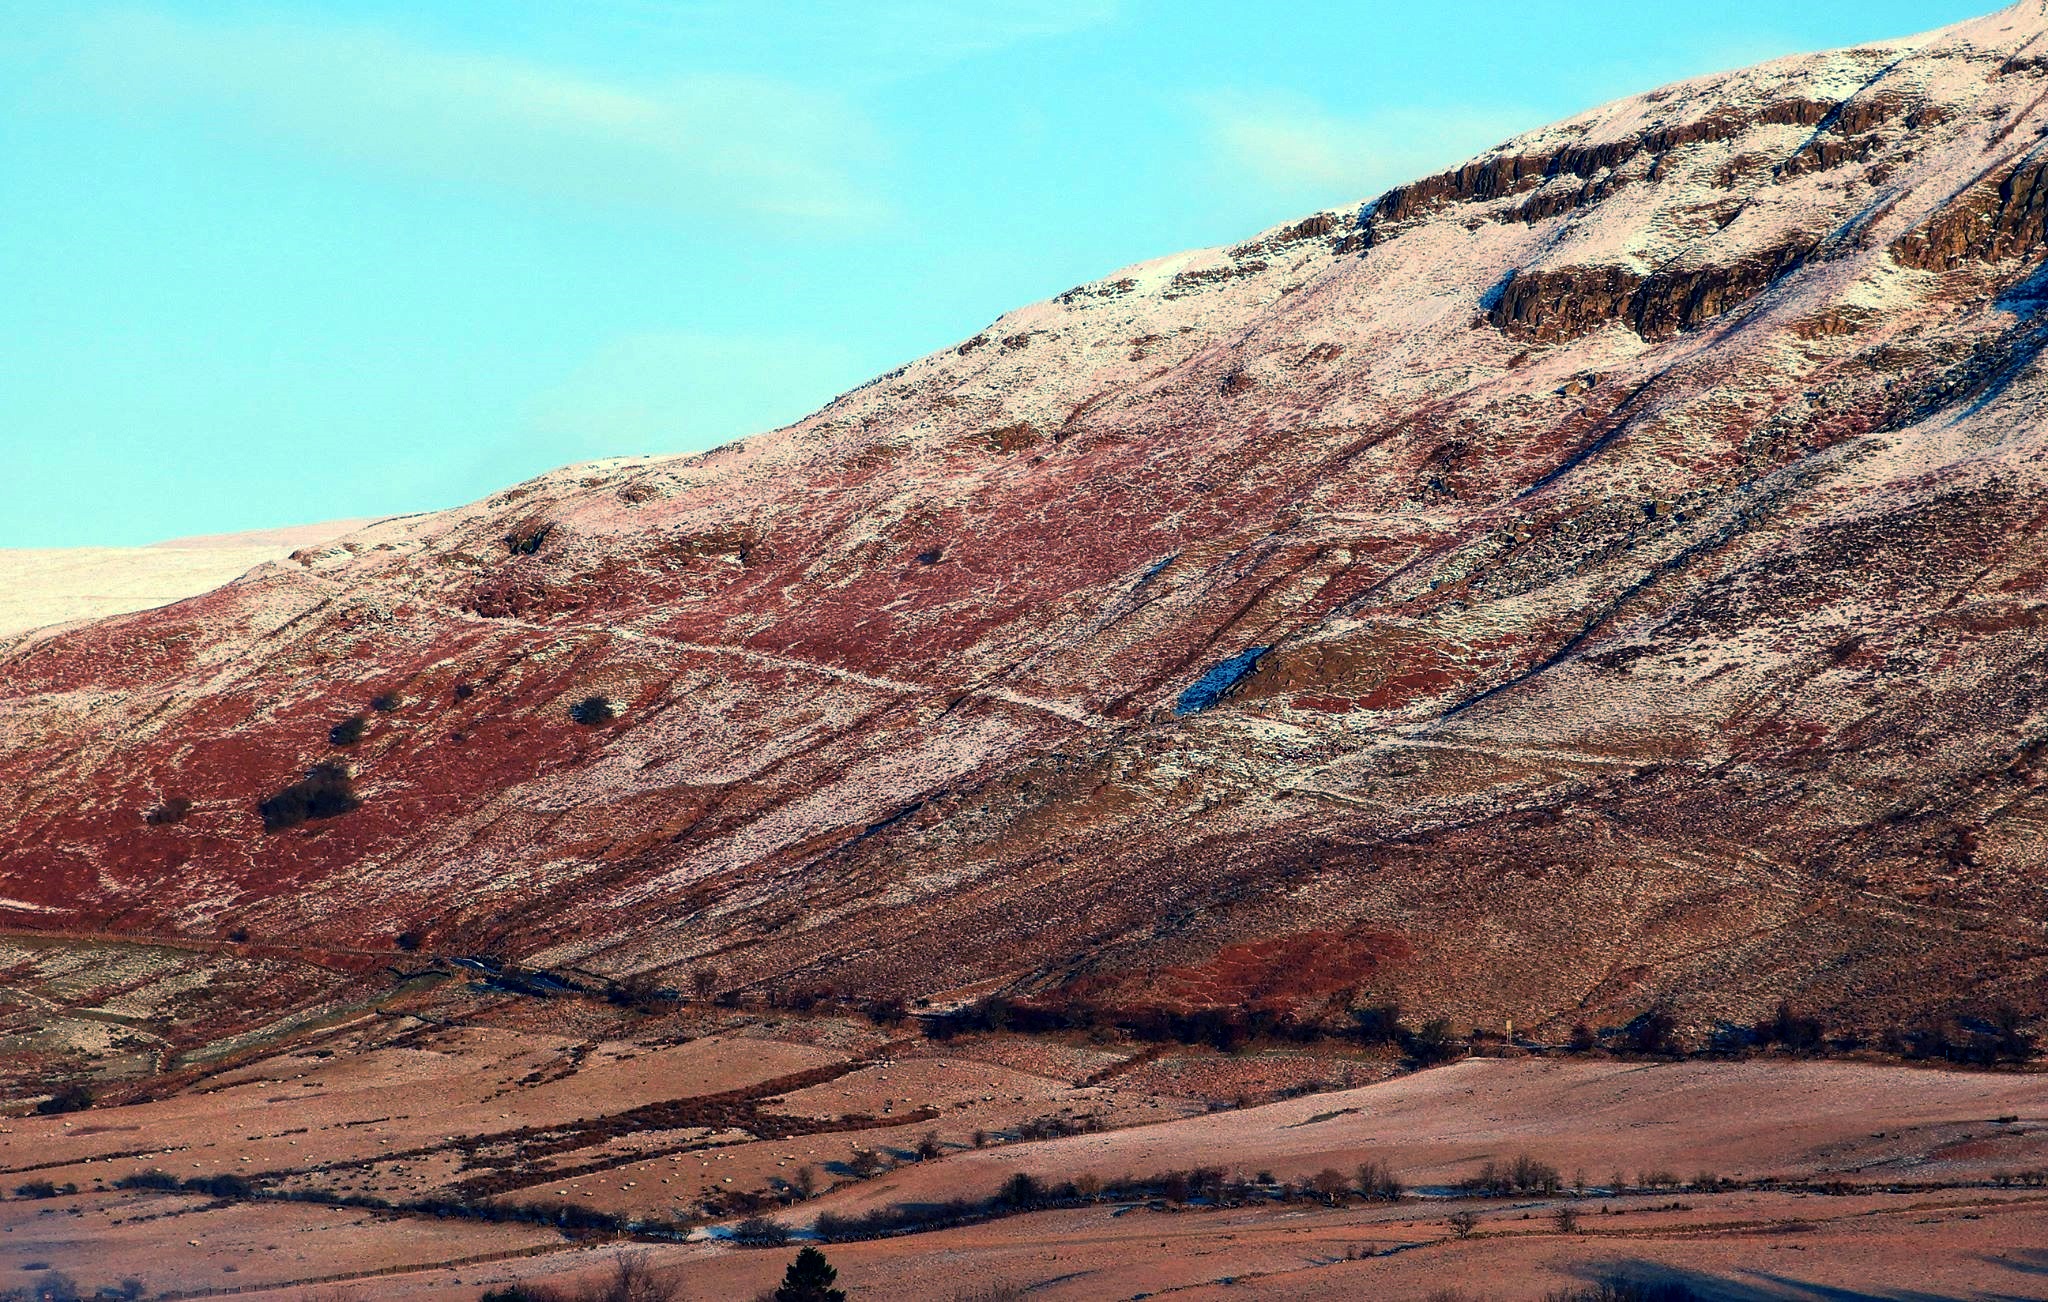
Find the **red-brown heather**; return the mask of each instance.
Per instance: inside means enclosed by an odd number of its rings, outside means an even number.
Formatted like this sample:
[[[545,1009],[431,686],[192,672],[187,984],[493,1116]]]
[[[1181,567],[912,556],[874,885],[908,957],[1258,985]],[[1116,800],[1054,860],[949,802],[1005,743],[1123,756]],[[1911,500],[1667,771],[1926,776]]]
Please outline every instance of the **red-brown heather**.
[[[455,510],[382,522],[174,606],[0,645],[0,924],[13,931],[236,942],[320,954],[339,973],[376,970],[401,951],[491,956],[683,988],[707,964],[724,992],[916,1000],[967,990],[1182,1010],[1250,1003],[1303,1015],[1360,990],[1422,1016],[1550,1035],[1666,1009],[1681,1028],[1767,1019],[1781,1002],[1871,1033],[1931,1016],[2044,1010],[2048,567],[2048,278],[2048,12],[2035,0],[1927,38],[1774,62],[1605,106],[1361,206],[1297,218],[1235,248],[1167,256],[1007,315],[970,340],[880,377],[798,424],[699,455],[572,466]],[[256,1025],[332,993],[302,980],[251,982],[213,1026]]]

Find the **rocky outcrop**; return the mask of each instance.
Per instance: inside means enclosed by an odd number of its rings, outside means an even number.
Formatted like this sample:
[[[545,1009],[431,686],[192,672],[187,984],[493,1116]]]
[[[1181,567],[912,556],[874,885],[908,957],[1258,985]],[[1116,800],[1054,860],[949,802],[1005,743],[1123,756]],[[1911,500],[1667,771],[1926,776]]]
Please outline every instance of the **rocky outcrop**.
[[[1484,203],[1548,186],[1562,179],[1582,182],[1578,187],[1559,189],[1492,214],[1495,219],[1531,223],[1559,216],[1600,200],[1627,182],[1615,174],[1627,164],[1647,157],[1647,165],[1640,169],[1646,179],[1657,179],[1669,156],[1687,147],[1734,140],[1758,126],[1818,126],[1838,109],[1832,102],[1790,97],[1747,112],[1721,108],[1697,119],[1658,127],[1627,138],[1593,145],[1572,145],[1548,153],[1496,155],[1389,191],[1372,204],[1357,247],[1365,250],[1385,241],[1405,225],[1454,204]]]
[[[1643,284],[1643,277],[1627,267],[1609,266],[1512,271],[1487,315],[1497,329],[1547,343],[1568,342],[1618,321],[1632,322],[1637,314],[1636,297]]]
[[[1493,326],[1509,333],[1547,343],[1568,342],[1615,322],[1623,322],[1646,340],[1663,340],[1700,326],[1746,303],[1801,266],[1814,255],[1818,242],[1799,239],[1757,253],[1732,264],[1661,269],[1646,277],[1624,267],[1557,268],[1513,272],[1503,285],[1487,315]]]
[[[1902,265],[1925,270],[1947,271],[1968,263],[2038,258],[2048,247],[2048,150],[2037,149],[2032,155],[1989,176],[1940,209],[1928,222],[1893,244],[1892,253]]]

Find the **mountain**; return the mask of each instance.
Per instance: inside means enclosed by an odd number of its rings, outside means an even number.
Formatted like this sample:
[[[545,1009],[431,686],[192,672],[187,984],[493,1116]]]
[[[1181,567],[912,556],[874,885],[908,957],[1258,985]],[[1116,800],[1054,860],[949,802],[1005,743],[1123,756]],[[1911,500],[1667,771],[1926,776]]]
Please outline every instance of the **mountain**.
[[[290,528],[177,539],[140,547],[101,547],[0,549],[0,568],[8,577],[0,594],[0,637],[35,629],[163,605],[210,590],[263,562],[280,559],[299,546],[323,543],[365,525],[368,520],[353,520]]]
[[[1765,1015],[1782,998],[1853,1027],[2048,1003],[2048,657],[2048,388],[2040,353],[2048,327],[2048,0],[1930,34],[1701,78],[1591,111],[1355,207],[1306,215],[1231,248],[1168,256],[1075,288],[847,393],[801,423],[695,456],[601,461],[548,474],[464,508],[372,526],[174,606],[0,647],[0,922],[16,929],[261,942],[366,956],[404,945],[671,982],[706,966],[734,993],[947,998],[994,990],[1130,1009],[1257,1004],[1308,1013],[1354,993],[1479,1026],[1617,1024],[1662,1005],[1688,1027]]]

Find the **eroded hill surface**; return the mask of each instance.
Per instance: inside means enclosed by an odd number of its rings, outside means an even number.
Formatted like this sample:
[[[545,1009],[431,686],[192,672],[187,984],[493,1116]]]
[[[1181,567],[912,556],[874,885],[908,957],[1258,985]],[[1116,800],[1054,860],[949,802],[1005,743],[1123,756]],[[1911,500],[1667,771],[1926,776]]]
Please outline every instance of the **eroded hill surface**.
[[[578,465],[448,513],[372,527],[175,606],[0,649],[0,922],[11,928],[356,947],[408,944],[672,982],[709,964],[726,990],[920,997],[995,987],[1108,1005],[1264,1004],[1309,1012],[1354,990],[1481,1025],[1617,1023],[1664,1002],[1687,1024],[1759,1018],[1783,997],[1851,1026],[2044,1001],[2048,426],[2041,344],[2048,331],[2048,3],[2033,1],[1917,39],[1790,59],[1662,89],[1523,136],[1462,167],[1222,249],[1161,258],[1007,315],[971,339],[881,377],[794,426],[697,456]]]

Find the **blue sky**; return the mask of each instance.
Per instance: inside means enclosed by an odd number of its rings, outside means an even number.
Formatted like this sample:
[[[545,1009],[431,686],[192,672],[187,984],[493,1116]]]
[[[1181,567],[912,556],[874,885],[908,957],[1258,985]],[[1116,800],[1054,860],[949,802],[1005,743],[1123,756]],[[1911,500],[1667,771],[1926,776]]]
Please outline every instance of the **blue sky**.
[[[1935,27],[1995,8],[1991,0],[1723,0],[1707,7],[1604,0],[1258,5],[1181,0],[577,0],[171,0],[135,5],[0,1],[0,547],[113,544],[454,505],[551,466],[592,456],[695,449],[796,418],[864,378],[968,334],[999,313],[1149,256],[1229,240],[1318,207],[1360,198],[1594,103],[1716,68]]]

